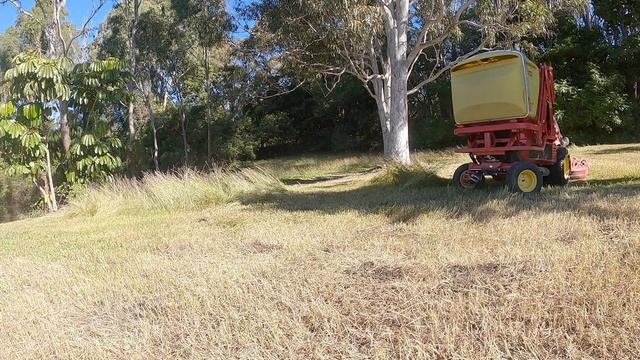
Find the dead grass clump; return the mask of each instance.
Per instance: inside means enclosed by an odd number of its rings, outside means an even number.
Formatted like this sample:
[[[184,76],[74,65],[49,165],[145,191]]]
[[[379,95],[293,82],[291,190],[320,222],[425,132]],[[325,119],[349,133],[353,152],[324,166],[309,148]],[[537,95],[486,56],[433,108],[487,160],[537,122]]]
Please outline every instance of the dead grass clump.
[[[243,251],[244,253],[255,254],[266,254],[274,252],[282,249],[282,246],[275,244],[270,244],[259,241],[255,241],[246,245]]]
[[[444,271],[442,278],[444,280],[438,288],[442,292],[467,292],[479,289],[483,291],[498,292],[512,291],[520,287],[523,282],[535,275],[539,275],[540,270],[535,271],[529,266],[523,263],[509,264],[502,264],[494,262],[483,263],[470,265],[462,265],[456,264],[447,266]]]
[[[406,267],[393,265],[377,264],[373,261],[365,261],[354,269],[345,270],[345,274],[380,281],[388,281],[401,280],[412,273],[412,269]]]

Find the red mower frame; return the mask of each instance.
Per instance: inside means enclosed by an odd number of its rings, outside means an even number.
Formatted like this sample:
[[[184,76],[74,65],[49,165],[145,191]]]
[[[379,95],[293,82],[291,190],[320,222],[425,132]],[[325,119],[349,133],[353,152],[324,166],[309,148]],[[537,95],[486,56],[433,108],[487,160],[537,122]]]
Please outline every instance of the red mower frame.
[[[544,63],[540,68],[540,84],[537,117],[534,121],[528,117],[489,121],[472,124],[457,124],[453,134],[460,136],[466,136],[468,140],[467,146],[455,149],[456,153],[468,153],[472,161],[468,166],[465,176],[476,176],[474,182],[479,183],[479,178],[489,174],[498,179],[503,178],[515,164],[525,162],[533,163],[538,166],[542,176],[548,176],[550,167],[569,156],[566,148],[570,141],[563,137],[554,116],[555,92],[553,67]],[[574,160],[570,159],[567,164],[571,167],[569,171],[570,177],[574,179],[585,179],[588,173],[588,168],[584,160]]]

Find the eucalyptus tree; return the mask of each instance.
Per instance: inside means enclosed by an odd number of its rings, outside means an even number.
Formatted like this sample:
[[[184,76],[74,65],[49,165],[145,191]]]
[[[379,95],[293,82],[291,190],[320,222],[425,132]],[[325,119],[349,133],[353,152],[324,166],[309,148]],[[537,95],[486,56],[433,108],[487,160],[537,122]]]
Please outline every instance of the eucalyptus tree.
[[[115,2],[114,8],[109,14],[94,44],[97,48],[99,57],[104,58],[115,57],[121,59],[127,59],[132,76],[128,79],[127,88],[130,95],[138,93],[139,85],[136,81],[139,70],[138,32],[141,11],[145,11],[147,3],[143,0],[120,0]],[[134,176],[138,173],[136,151],[139,127],[144,125],[140,119],[136,119],[136,107],[138,100],[135,96],[130,96],[127,104],[127,131],[128,135],[127,148],[127,164],[129,176]]]
[[[133,176],[137,174],[136,164],[137,160],[134,151],[140,129],[147,125],[151,128],[152,140],[151,158],[154,170],[160,171],[159,157],[160,153],[160,146],[157,134],[158,129],[156,104],[161,92],[167,88],[168,78],[165,70],[164,61],[169,55],[169,50],[172,46],[173,27],[171,27],[172,17],[170,11],[171,2],[167,0],[155,1],[133,0],[119,0],[116,4],[103,25],[95,44],[98,50],[98,56],[105,58],[113,57],[121,59],[127,59],[131,74],[128,84],[130,98],[128,104],[127,122],[128,142],[127,150],[129,175]],[[147,124],[141,119],[136,119],[136,107],[138,103],[146,109],[147,115]]]
[[[553,19],[553,11],[565,6],[584,6],[582,0],[380,0],[263,0],[249,6],[246,13],[255,21],[251,36],[246,43],[257,50],[259,56],[269,63],[274,71],[291,66],[309,78],[320,73],[329,89],[346,73],[356,76],[376,102],[383,139],[385,155],[393,161],[406,164],[410,162],[408,127],[408,96],[424,91],[425,85],[436,80],[457,63],[485,49],[497,47],[511,47],[525,37],[548,33]],[[448,49],[465,34],[473,34],[477,40],[473,47],[453,56]],[[427,72],[418,74],[414,71],[418,62],[428,65]]]
[[[170,46],[163,52],[165,56],[161,59],[165,76],[167,76],[165,96],[170,97],[178,109],[183,149],[183,164],[188,165],[190,161],[190,149],[187,132],[188,121],[187,114],[189,104],[196,100],[198,91],[203,86],[195,83],[202,83],[202,79],[197,77],[199,64],[197,60],[198,52],[198,40],[196,30],[191,26],[189,3],[185,1],[173,1],[171,15],[166,17],[166,23],[172,31],[165,35],[169,37],[166,43]],[[180,16],[180,12],[187,12],[187,17]]]
[[[189,128],[188,110],[190,106],[202,100],[199,96],[203,94],[210,110],[212,100],[211,71],[211,61],[215,56],[213,48],[225,42],[230,26],[230,22],[222,1],[214,0],[175,0],[173,1],[160,1],[141,10],[136,37],[138,57],[137,64],[140,70],[139,87],[145,94],[144,99],[149,112],[154,140],[154,163],[157,167],[158,152],[154,108],[154,99],[161,97],[170,100],[178,110],[183,150],[183,164],[190,164]],[[210,125],[212,115],[209,109],[207,117]]]
[[[229,48],[223,44],[229,40],[229,33],[234,28],[229,15],[225,9],[225,2],[221,0],[181,0],[173,3],[181,11],[177,11],[178,16],[186,19],[196,35],[197,41],[201,49],[199,56],[201,66],[204,72],[204,78],[202,82],[202,89],[205,93],[207,132],[207,160],[211,161],[213,152],[212,147],[212,127],[213,97],[214,87],[212,82],[213,76],[212,72],[227,64],[223,62],[229,60]]]
[[[156,109],[156,101],[168,88],[171,77],[167,70],[168,61],[171,57],[174,46],[173,22],[165,3],[159,7],[157,3],[151,5],[140,14],[136,35],[137,51],[137,68],[134,74],[136,85],[141,94],[148,113],[152,136],[152,152],[151,156],[155,170],[160,171],[159,157],[160,147],[157,134],[158,129]]]

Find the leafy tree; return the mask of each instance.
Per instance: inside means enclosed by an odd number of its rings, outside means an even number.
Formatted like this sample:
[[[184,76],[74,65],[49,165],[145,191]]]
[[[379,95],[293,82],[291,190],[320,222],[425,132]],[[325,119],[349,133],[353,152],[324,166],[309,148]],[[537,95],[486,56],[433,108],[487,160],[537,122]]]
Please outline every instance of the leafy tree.
[[[20,51],[20,35],[16,28],[11,27],[4,33],[0,35],[0,79],[4,78],[4,72],[12,66],[11,61]]]
[[[137,33],[139,26],[140,14],[145,3],[143,0],[124,0],[116,4],[108,16],[94,44],[97,48],[99,58],[109,58],[126,59],[132,75],[128,78],[127,89],[130,95],[127,106],[127,132],[128,136],[127,147],[127,165],[129,177],[139,174],[137,147],[139,127],[143,125],[140,119],[136,119],[136,108],[139,104],[139,100],[134,95],[139,88],[135,78],[139,74]]]
[[[556,13],[557,29],[555,36],[541,42],[541,61],[552,63],[556,72],[558,97],[556,107],[558,118],[563,131],[576,142],[585,143],[613,141],[622,136],[629,141],[629,130],[633,130],[633,114],[630,110],[634,105],[636,74],[634,60],[626,57],[640,48],[633,45],[632,30],[628,27],[634,20],[632,9],[627,7],[630,16],[626,18],[613,15],[609,12],[618,13],[625,7],[619,2],[613,2],[622,8],[608,8],[614,4],[607,2],[593,1],[593,11],[586,16],[577,16],[571,13],[561,12]]]
[[[117,60],[113,59],[74,66],[67,58],[47,59],[35,52],[19,54],[14,60],[14,67],[5,72],[7,101],[0,106],[0,133],[4,158],[8,162],[10,175],[28,175],[40,192],[48,211],[58,211],[58,198],[56,190],[63,190],[73,183],[104,180],[121,165],[121,161],[114,153],[121,145],[120,140],[111,134],[108,123],[96,117],[97,109],[105,104],[118,102],[125,98],[124,89],[126,74]],[[55,144],[59,139],[60,111],[59,99],[71,104],[75,118],[70,153]]]
[[[179,17],[187,19],[189,27],[195,29],[197,41],[202,51],[198,55],[200,64],[204,72],[204,78],[202,82],[202,89],[205,93],[206,105],[207,139],[207,161],[211,161],[213,154],[212,140],[213,136],[212,129],[214,98],[213,71],[222,66],[217,60],[221,58],[228,58],[228,49],[221,45],[228,40],[228,33],[234,29],[230,18],[225,9],[225,2],[220,0],[183,0],[174,2]]]
[[[385,155],[396,162],[409,163],[408,96],[423,91],[425,85],[435,80],[458,62],[488,47],[513,45],[525,36],[541,34],[547,31],[553,18],[549,3],[541,0],[513,1],[477,1],[388,0],[366,1],[262,0],[248,9],[248,13],[254,16],[256,23],[248,43],[259,50],[263,57],[275,68],[287,66],[322,74],[333,82],[338,81],[343,74],[349,73],[358,78],[376,102],[383,138]],[[476,32],[478,40],[474,47],[453,57],[448,51],[450,44],[460,38],[464,30]],[[431,68],[419,78],[413,78],[415,66],[423,57],[429,62]],[[570,2],[559,1],[553,3],[556,7]]]
[[[73,140],[70,149],[72,163],[68,168],[66,175],[67,181],[81,183],[101,181],[105,180],[122,165],[121,159],[116,154],[122,146],[121,141],[112,128],[115,124],[110,123],[110,119],[99,118],[101,108],[126,102],[128,98],[126,91],[129,74],[118,59],[111,58],[106,60],[80,64],[75,66],[70,81],[70,85],[73,92],[70,103],[76,117]]]
[[[580,87],[574,86],[564,79],[557,84],[558,99],[556,115],[564,133],[571,134],[576,142],[587,143],[600,142],[622,126],[624,120],[630,105],[626,94],[619,92],[622,87],[620,78],[615,76],[607,76],[601,73],[595,65],[591,64],[589,68],[589,79]]]
[[[58,211],[58,206],[53,175],[56,154],[52,154],[53,143],[57,136],[54,123],[53,114],[58,111],[55,107],[56,99],[68,100],[70,96],[70,88],[64,82],[63,74],[72,65],[65,59],[45,59],[34,53],[24,53],[14,59],[15,67],[6,71],[5,78],[9,85],[8,92],[8,101],[0,106],[0,135],[3,141],[4,156],[9,166],[9,173],[29,176],[40,192],[49,211]]]

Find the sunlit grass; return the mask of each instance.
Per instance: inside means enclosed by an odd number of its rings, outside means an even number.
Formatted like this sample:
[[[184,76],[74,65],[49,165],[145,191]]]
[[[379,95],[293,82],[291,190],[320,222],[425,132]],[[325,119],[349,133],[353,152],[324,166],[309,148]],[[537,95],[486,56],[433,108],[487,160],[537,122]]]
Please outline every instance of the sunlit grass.
[[[61,214],[0,225],[0,358],[407,358],[634,358],[640,351],[640,281],[640,144],[576,148],[571,152],[591,162],[591,179],[562,188],[545,188],[539,196],[511,195],[496,183],[480,191],[464,192],[447,185],[455,167],[469,158],[447,152],[424,152],[415,155],[416,165],[408,168],[388,166],[377,156],[286,159],[259,163],[263,170],[238,173],[189,173],[148,177],[138,182],[121,181],[86,193]],[[293,186],[282,185],[277,179],[310,179],[337,174],[349,172],[347,177]]]

